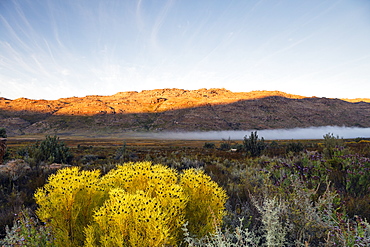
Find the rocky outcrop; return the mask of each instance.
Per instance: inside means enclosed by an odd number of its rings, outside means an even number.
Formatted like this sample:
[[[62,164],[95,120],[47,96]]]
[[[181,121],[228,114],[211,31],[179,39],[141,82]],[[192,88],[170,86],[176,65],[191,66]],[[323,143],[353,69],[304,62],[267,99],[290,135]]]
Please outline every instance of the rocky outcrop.
[[[15,115],[10,113],[16,113],[15,118],[19,116],[28,116],[32,125],[32,120],[36,120],[44,119],[51,115],[82,115],[86,116],[122,113],[149,113],[180,109],[200,106],[208,104],[226,104],[235,102],[241,100],[249,100],[273,96],[279,96],[289,98],[305,98],[302,96],[294,95],[276,91],[254,91],[246,93],[235,93],[225,89],[204,89],[194,90],[172,89],[157,89],[155,90],[144,90],[140,92],[122,92],[109,96],[92,95],[84,97],[78,97],[64,98],[57,100],[32,100],[24,98],[20,98],[15,100],[0,98],[0,110],[2,114]]]
[[[67,134],[80,133],[90,133],[99,134],[120,133],[128,131],[162,131],[166,130],[177,131],[232,130],[263,129],[303,127],[332,125],[347,126],[370,127],[370,99],[364,99],[360,102],[353,100],[346,100],[299,96],[277,91],[234,92],[224,89],[204,89],[194,90],[172,89],[157,89],[138,92],[122,92],[109,96],[102,96],[94,95],[83,97],[64,98],[57,100],[32,100],[23,98],[14,100],[0,98],[0,127],[5,127],[9,136],[41,133],[46,134],[63,133]]]

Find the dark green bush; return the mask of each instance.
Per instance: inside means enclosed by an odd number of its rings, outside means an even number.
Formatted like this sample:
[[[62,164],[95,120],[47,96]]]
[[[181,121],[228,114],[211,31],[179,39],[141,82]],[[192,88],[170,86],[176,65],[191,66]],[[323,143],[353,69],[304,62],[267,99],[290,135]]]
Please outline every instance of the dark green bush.
[[[215,144],[214,143],[206,142],[203,147],[204,148],[210,149],[214,149],[215,148]]]
[[[334,134],[332,133],[328,133],[323,136],[324,140],[324,149],[323,151],[326,158],[331,159],[335,154],[335,152],[343,147],[343,139],[342,139],[338,136],[334,136]]]
[[[226,141],[226,139],[222,139],[222,142],[220,144],[220,150],[221,150],[225,151],[230,150],[232,143],[231,138],[230,140],[230,136]]]
[[[127,161],[128,155],[126,146],[126,142],[124,142],[122,146],[116,150],[115,159],[116,160],[120,160]]]
[[[4,128],[0,128],[0,138],[7,138],[6,129]]]
[[[220,150],[229,150],[231,148],[230,144],[226,143],[221,143],[220,146]]]
[[[266,147],[266,143],[265,145],[263,136],[261,139],[258,138],[257,131],[253,132],[251,132],[251,134],[249,137],[245,136],[244,139],[244,143],[243,141],[244,148],[248,155],[252,157],[257,157],[261,155],[263,151]]]
[[[0,174],[0,239],[5,236],[5,226],[12,227],[14,219],[24,206],[33,209],[36,207],[35,202],[33,199],[33,194],[36,189],[44,184],[46,179],[53,171],[49,170],[43,170],[39,172],[34,170],[24,169],[17,169],[12,173],[1,171]],[[20,160],[15,160],[16,163],[23,162]],[[9,244],[4,246],[10,246]]]
[[[29,208],[23,210],[17,214],[12,228],[6,227],[6,235],[4,239],[0,240],[0,245],[3,246],[50,246],[54,246],[53,242],[54,239],[51,233],[51,229],[41,224],[37,218],[32,212]]]
[[[30,165],[37,166],[43,162],[51,164],[52,163],[59,163],[68,164],[73,160],[73,156],[68,147],[63,142],[59,140],[59,137],[55,136],[46,136],[45,140],[36,142],[35,144],[26,148],[26,150],[21,150],[17,153],[20,155],[21,153],[28,163],[32,164]]]
[[[273,141],[267,145],[266,146],[265,151],[264,149],[264,154],[271,157],[284,155],[286,152],[286,150],[284,145],[280,145],[277,141]]]
[[[294,153],[298,153],[304,150],[304,147],[302,143],[300,142],[290,142],[289,144],[288,142],[286,149],[286,153],[292,152]]]

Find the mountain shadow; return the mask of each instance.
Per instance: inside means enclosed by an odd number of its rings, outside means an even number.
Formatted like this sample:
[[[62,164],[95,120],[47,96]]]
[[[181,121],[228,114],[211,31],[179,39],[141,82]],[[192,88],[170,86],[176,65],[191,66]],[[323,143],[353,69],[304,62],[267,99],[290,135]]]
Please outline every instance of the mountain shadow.
[[[28,134],[61,134],[108,135],[132,132],[189,131],[245,130],[275,129],[322,126],[370,127],[370,103],[362,102],[352,103],[338,99],[320,98],[307,98],[293,99],[280,96],[269,96],[261,98],[248,100],[241,100],[231,103],[206,103],[199,106],[159,111],[158,104],[162,104],[165,99],[155,102],[158,108],[152,107],[152,112],[133,113],[117,112],[112,106],[110,112],[105,111],[106,105],[100,104],[105,108],[100,110],[99,106],[94,105],[97,114],[87,115],[81,115],[61,114],[55,109],[40,111],[25,110],[19,111],[0,108],[0,127],[5,127],[9,136],[14,136]]]

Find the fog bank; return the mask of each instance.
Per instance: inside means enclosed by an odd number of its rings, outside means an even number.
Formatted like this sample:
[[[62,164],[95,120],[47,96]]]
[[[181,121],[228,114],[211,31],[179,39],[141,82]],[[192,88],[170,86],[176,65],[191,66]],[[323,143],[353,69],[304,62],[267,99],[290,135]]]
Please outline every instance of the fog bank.
[[[323,135],[330,133],[345,139],[358,137],[369,138],[370,136],[370,128],[347,127],[331,126],[325,126],[323,127],[314,127],[304,128],[284,129],[262,130],[257,130],[257,133],[260,138],[262,137],[266,140],[300,139],[323,139]],[[241,140],[247,135],[249,136],[253,130],[246,130],[242,131],[217,131],[195,132],[171,132],[149,133],[142,133],[142,137],[158,139],[168,139],[191,140],[220,140],[224,139]]]

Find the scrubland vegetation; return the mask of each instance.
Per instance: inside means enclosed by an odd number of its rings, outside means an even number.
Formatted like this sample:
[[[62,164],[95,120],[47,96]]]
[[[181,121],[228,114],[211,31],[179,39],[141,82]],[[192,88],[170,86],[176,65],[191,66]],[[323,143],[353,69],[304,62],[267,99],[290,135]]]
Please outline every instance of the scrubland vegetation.
[[[112,142],[111,146],[102,142],[62,141],[57,137],[47,136],[44,140],[34,143],[21,142],[10,145],[5,158],[22,164],[16,174],[9,172],[0,172],[0,224],[2,237],[0,245],[9,246],[370,246],[370,144],[368,139],[344,140],[330,133],[325,135],[322,140],[280,141],[267,141],[254,132],[239,142],[224,140],[217,142],[171,143],[159,142],[146,145],[130,142]],[[49,165],[53,163],[64,163],[64,166]]]

